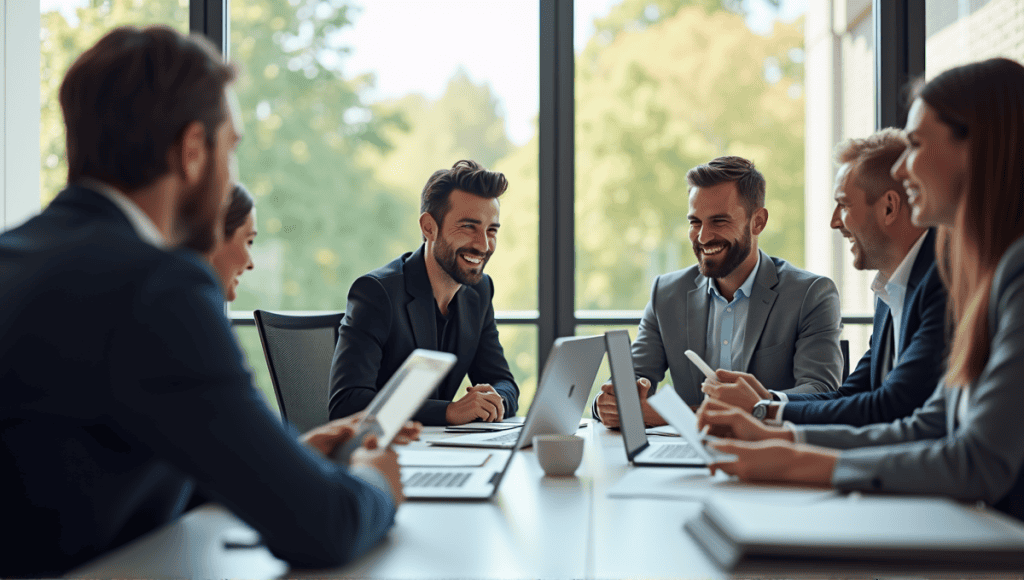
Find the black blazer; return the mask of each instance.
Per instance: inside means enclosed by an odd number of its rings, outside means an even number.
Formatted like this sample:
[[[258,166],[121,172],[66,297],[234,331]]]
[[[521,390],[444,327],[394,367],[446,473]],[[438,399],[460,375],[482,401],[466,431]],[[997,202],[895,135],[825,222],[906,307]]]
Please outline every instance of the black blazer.
[[[329,386],[329,412],[332,419],[344,417],[364,409],[412,351],[417,348],[437,350],[436,303],[425,266],[424,245],[414,252],[404,254],[385,266],[358,278],[350,288],[346,313],[341,324]],[[490,383],[503,398],[505,417],[514,416],[518,408],[519,391],[504,356],[494,318],[492,280],[485,274],[481,282],[472,286],[463,285],[453,299],[458,317],[457,362],[449,374],[413,418],[425,425],[447,425],[445,412],[467,374],[473,384]]]
[[[797,423],[812,424],[828,424],[833,423],[860,426],[876,423],[886,423],[909,415],[923,404],[933,392],[944,371],[946,350],[945,318],[947,297],[935,263],[935,230],[929,230],[913,265],[908,281],[905,306],[902,313],[899,362],[882,381],[881,374],[882,337],[890,331],[889,307],[878,298],[876,304],[870,348],[837,392],[789,395],[790,402],[784,407],[783,418]]]
[[[360,555],[380,539],[393,522],[394,507],[388,493],[356,477],[299,443],[271,412],[256,391],[224,314],[222,292],[206,264],[194,252],[168,252],[141,241],[124,214],[103,195],[72,185],[40,214],[21,226],[0,235],[0,398],[0,518],[4,535],[0,544],[0,577],[58,575],[172,520],[183,511],[196,485],[255,528],[275,555],[300,566],[338,565]]]

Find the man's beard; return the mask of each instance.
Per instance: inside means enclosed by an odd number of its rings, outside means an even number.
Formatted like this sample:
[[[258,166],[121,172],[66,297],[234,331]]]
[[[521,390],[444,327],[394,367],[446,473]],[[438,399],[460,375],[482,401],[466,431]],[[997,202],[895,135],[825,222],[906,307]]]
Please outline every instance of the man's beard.
[[[484,268],[492,253],[483,254],[470,250],[457,251],[448,244],[444,237],[439,235],[434,247],[433,253],[435,260],[444,271],[456,282],[463,285],[476,285],[482,280]],[[466,271],[461,268],[458,255],[462,254],[481,259],[479,270],[475,273]]]
[[[215,177],[214,163],[210,162],[203,177],[198,184],[187,189],[179,208],[178,231],[181,232],[182,246],[186,247],[201,253],[208,253],[217,247],[223,240],[224,219],[226,195],[214,191]],[[210,150],[211,160],[214,151]]]
[[[717,279],[727,277],[749,256],[752,248],[752,236],[748,228],[744,228],[744,235],[739,239],[731,243],[713,258],[721,261],[717,266],[708,264],[700,249],[701,245],[696,242],[692,244],[697,257],[699,270],[701,274],[708,278]]]

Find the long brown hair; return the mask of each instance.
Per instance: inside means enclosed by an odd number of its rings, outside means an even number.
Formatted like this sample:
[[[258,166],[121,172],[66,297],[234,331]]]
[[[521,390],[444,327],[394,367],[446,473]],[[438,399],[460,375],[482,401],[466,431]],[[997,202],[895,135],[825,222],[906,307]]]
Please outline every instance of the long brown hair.
[[[996,58],[950,69],[923,86],[918,96],[935,111],[939,119],[951,129],[953,139],[968,140],[968,173],[965,193],[957,211],[954,228],[940,228],[937,255],[949,257],[938,261],[939,271],[949,291],[949,309],[955,328],[945,380],[950,386],[967,386],[978,378],[989,358],[991,341],[988,314],[993,275],[1003,254],[1024,232],[1024,104],[1024,67],[1012,60]]]

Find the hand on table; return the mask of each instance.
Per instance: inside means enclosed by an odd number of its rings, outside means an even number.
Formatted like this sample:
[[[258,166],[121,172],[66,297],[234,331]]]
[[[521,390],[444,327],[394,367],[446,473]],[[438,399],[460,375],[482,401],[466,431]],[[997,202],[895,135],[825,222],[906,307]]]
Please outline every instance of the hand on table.
[[[468,387],[467,394],[457,401],[450,403],[446,410],[446,420],[449,425],[460,425],[479,420],[487,422],[501,422],[504,417],[504,403],[499,393],[489,384],[479,384]]]
[[[736,456],[736,461],[712,463],[709,467],[713,475],[718,469],[747,482],[775,482],[808,484],[830,487],[833,473],[838,456],[838,451],[806,445],[797,445],[787,441],[771,440],[750,442],[729,439],[716,441],[707,444],[720,452]]]
[[[616,429],[621,427],[621,423],[616,402],[613,384],[610,380],[601,386],[601,391],[596,400],[597,412],[601,421],[606,427]],[[636,381],[644,422],[647,427],[665,425],[666,421],[649,405],[648,400],[651,384],[647,378],[641,378]]]

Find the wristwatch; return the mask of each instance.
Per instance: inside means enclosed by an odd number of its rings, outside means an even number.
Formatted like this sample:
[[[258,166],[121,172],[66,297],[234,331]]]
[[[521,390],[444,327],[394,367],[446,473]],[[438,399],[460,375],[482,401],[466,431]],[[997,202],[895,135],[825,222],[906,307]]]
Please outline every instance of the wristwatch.
[[[760,421],[764,421],[766,419],[768,412],[768,407],[772,401],[769,400],[761,400],[754,404],[751,414],[754,418]]]

